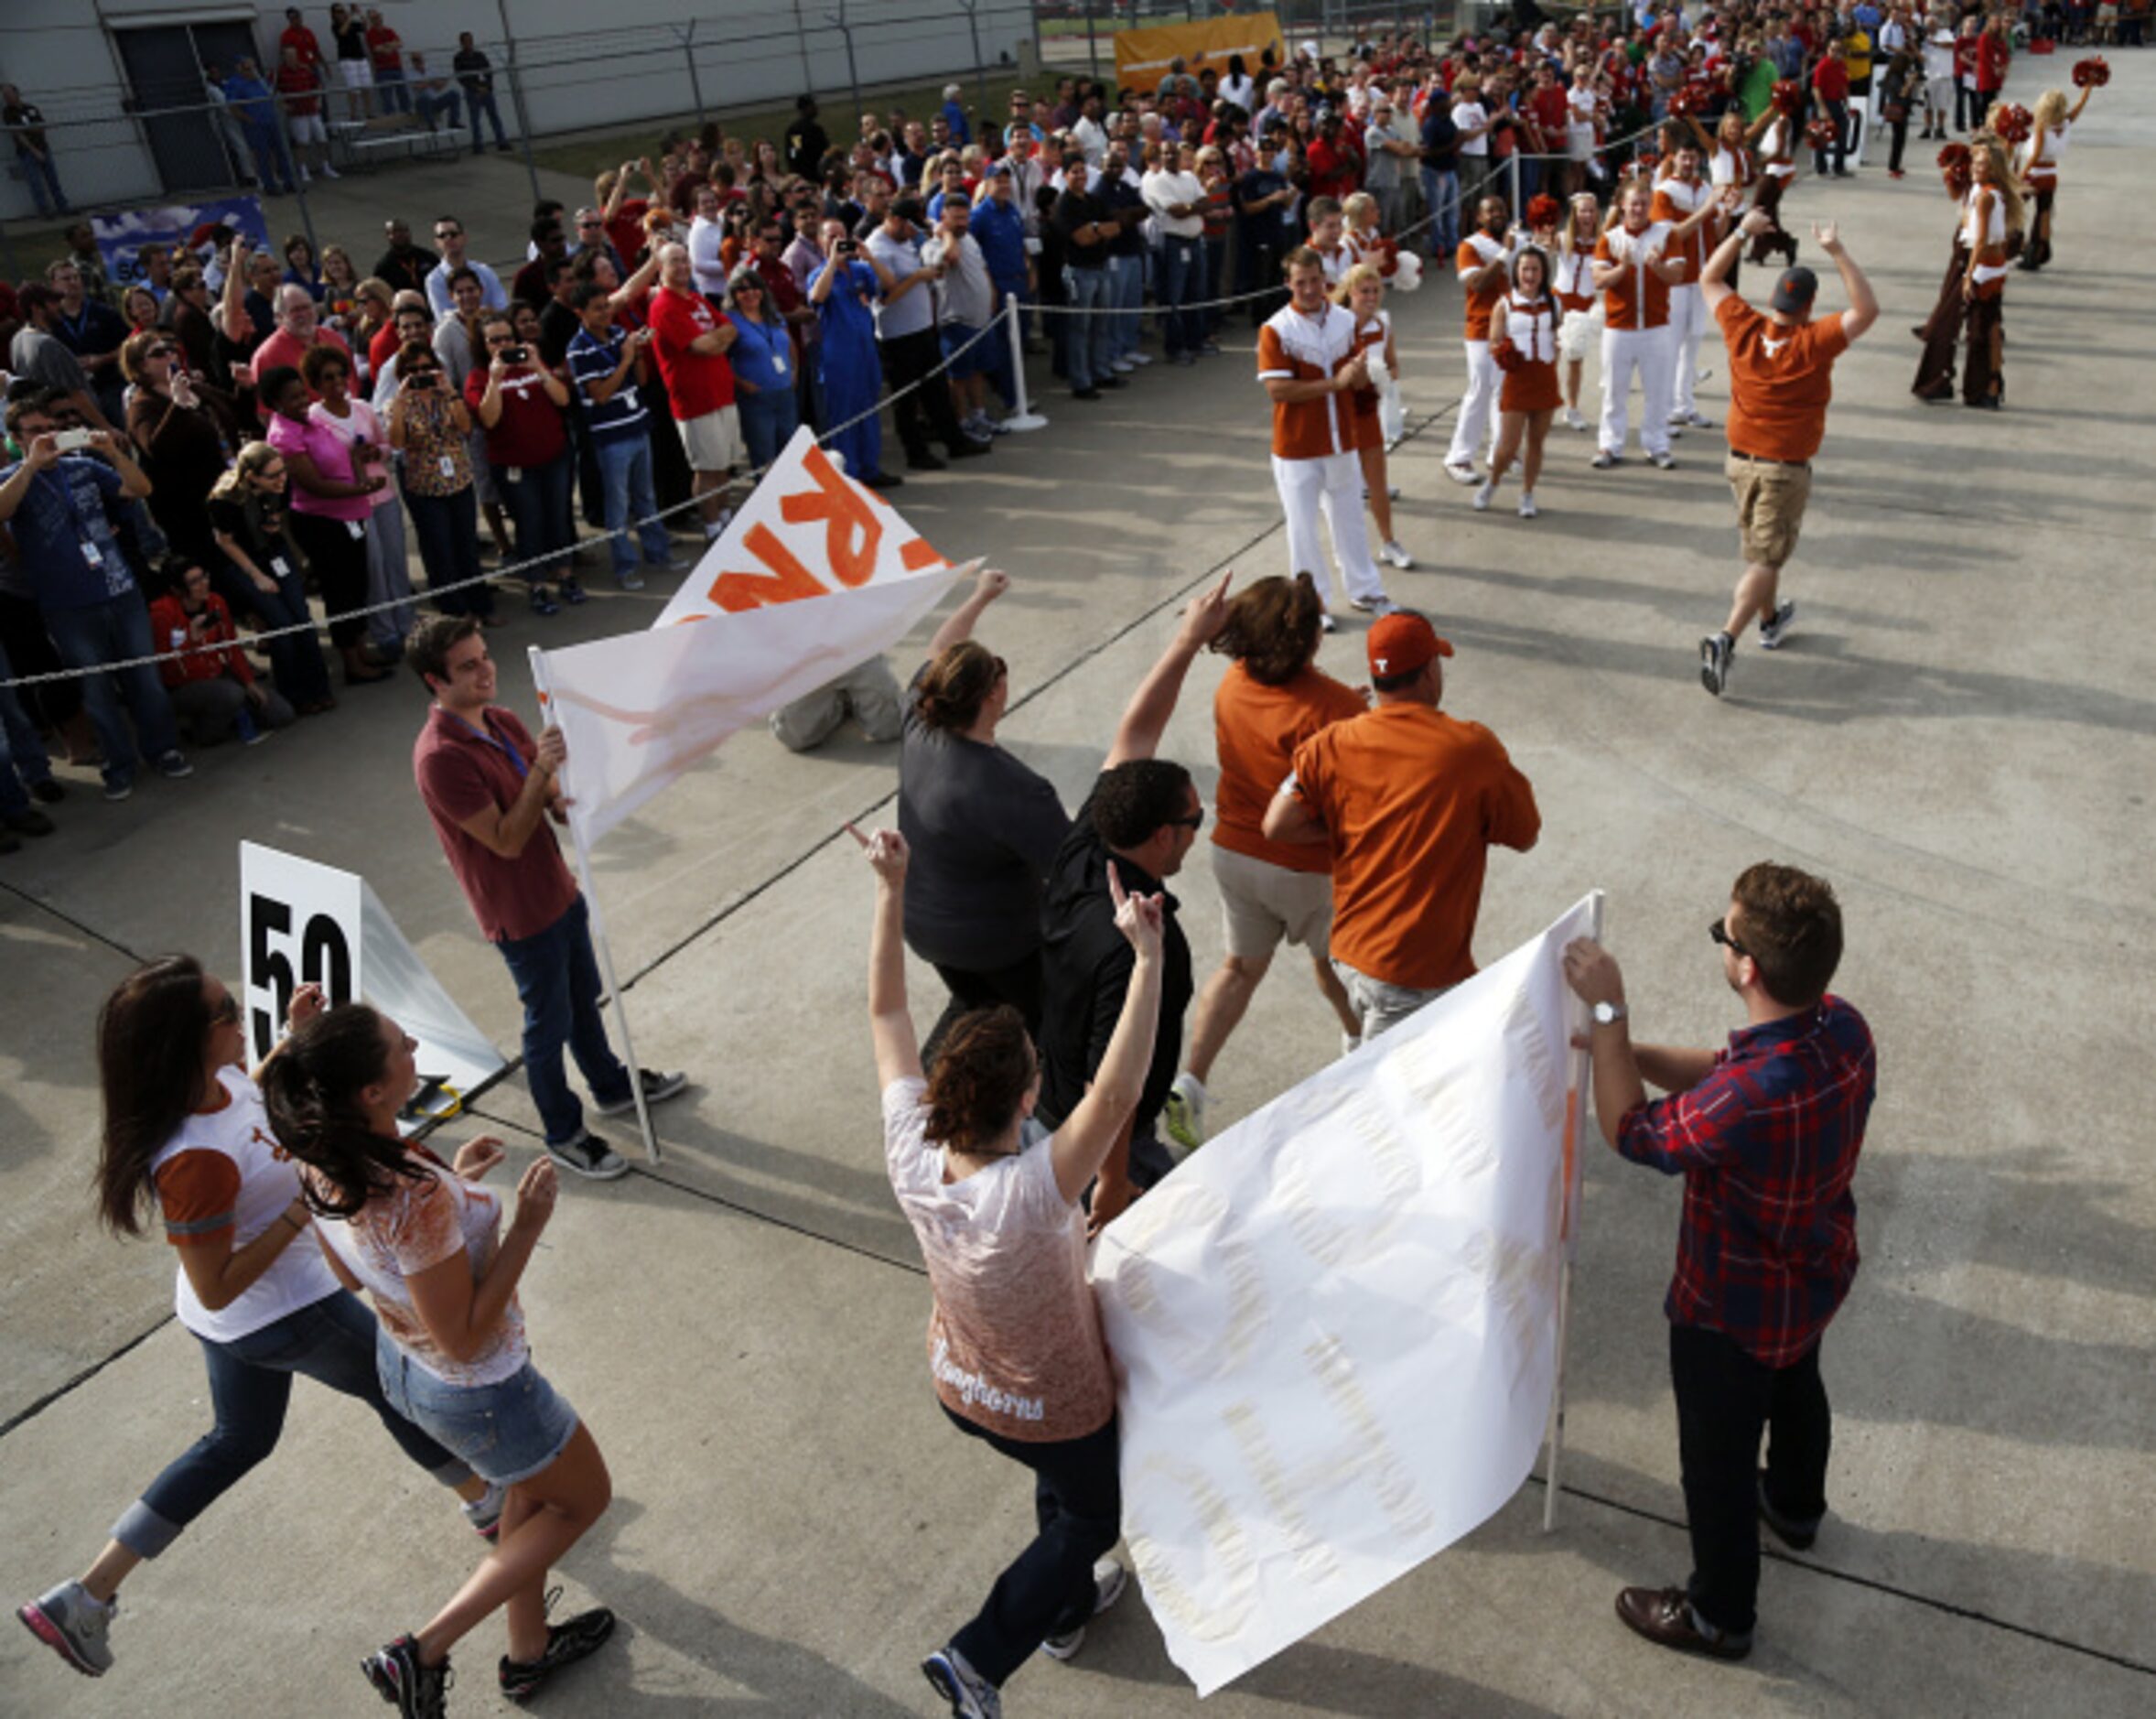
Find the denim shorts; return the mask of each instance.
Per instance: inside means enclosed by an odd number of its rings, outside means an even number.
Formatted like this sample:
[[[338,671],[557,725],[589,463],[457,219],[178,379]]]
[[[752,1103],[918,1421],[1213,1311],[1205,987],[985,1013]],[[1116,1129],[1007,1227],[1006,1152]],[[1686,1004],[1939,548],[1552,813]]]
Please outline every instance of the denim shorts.
[[[475,1387],[455,1385],[440,1379],[405,1354],[384,1331],[378,1337],[376,1360],[383,1390],[390,1404],[486,1480],[506,1486],[527,1480],[545,1470],[558,1458],[579,1426],[577,1411],[528,1360],[515,1375],[496,1383]]]

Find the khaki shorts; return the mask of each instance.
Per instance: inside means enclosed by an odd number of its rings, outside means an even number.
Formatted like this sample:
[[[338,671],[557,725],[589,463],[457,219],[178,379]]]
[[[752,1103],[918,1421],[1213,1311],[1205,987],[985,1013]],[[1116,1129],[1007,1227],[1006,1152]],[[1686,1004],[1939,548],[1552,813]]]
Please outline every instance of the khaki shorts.
[[[1307,947],[1315,955],[1323,956],[1327,950],[1332,903],[1331,874],[1299,872],[1213,845],[1211,863],[1221,895],[1227,954],[1246,960],[1269,958],[1282,940]]]
[[[692,420],[679,420],[679,430],[691,470],[700,472],[723,472],[748,463],[736,405],[728,405]]]
[[[1795,555],[1811,485],[1810,468],[1743,459],[1731,453],[1725,461],[1725,471],[1735,500],[1743,553],[1748,563],[1779,570]]]

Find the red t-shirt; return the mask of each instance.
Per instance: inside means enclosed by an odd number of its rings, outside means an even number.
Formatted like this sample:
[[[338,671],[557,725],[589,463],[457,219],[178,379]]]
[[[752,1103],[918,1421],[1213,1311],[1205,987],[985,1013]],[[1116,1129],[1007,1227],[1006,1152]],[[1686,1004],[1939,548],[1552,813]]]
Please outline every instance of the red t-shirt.
[[[286,65],[279,67],[275,78],[275,88],[282,100],[281,104],[287,114],[295,117],[314,115],[319,114],[321,105],[318,92],[320,86],[319,78],[310,65],[304,62],[296,66]]]
[[[1569,118],[1568,91],[1555,83],[1534,90],[1530,94],[1529,104],[1536,122],[1542,131],[1546,141],[1562,147]]]
[[[662,286],[650,297],[648,324],[654,332],[653,347],[671,403],[673,415],[679,421],[694,420],[734,404],[735,395],[732,368],[724,354],[698,354],[689,350],[692,341],[719,326],[718,315],[702,296]]]
[[[503,412],[494,427],[485,431],[487,457],[491,467],[515,469],[548,465],[567,448],[565,412],[547,397],[537,366],[517,370],[503,378],[499,391]],[[477,367],[466,377],[465,395],[475,422],[487,388],[489,371]]]
[[[607,223],[607,234],[620,260],[631,267],[647,241],[643,222],[650,205],[645,199],[628,199],[623,201],[614,216]]]
[[[1824,102],[1838,102],[1846,100],[1849,93],[1849,78],[1846,63],[1839,59],[1829,57],[1821,59],[1815,69],[1812,80],[1813,87]]]
[[[506,709],[490,707],[481,713],[484,733],[435,704],[414,749],[415,778],[448,862],[485,935],[491,941],[529,938],[552,927],[574,903],[578,890],[549,824],[543,819],[518,858],[502,859],[463,829],[461,824],[490,806],[506,811],[522,793],[535,743],[520,720]]]
[[[393,318],[377,330],[370,340],[368,356],[370,370],[378,376],[385,363],[399,350],[400,343]]]

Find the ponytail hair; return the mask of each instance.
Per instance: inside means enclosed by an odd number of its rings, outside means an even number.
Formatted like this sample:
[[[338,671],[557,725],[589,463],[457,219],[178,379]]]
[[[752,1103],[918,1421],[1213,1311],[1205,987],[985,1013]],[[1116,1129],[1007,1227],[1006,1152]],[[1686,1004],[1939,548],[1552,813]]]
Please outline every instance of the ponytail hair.
[[[929,1076],[926,1137],[954,1151],[977,1151],[998,1139],[1010,1126],[1038,1073],[1038,1061],[1020,1011],[1008,1004],[969,1011],[959,1018],[944,1036]]]
[[[429,1173],[423,1162],[408,1156],[400,1139],[376,1133],[361,1108],[360,1093],[385,1076],[389,1062],[380,1013],[363,1003],[346,1003],[325,1011],[295,1032],[262,1071],[261,1082],[271,1129],[288,1155],[320,1173],[307,1182],[305,1200],[318,1216],[352,1218],[375,1196],[393,1193],[402,1180],[420,1180]]]
[[[150,1162],[203,1100],[207,1039],[215,1022],[204,995],[205,972],[195,957],[163,956],[138,968],[106,998],[97,1020],[96,1046],[102,1106],[100,1155],[95,1179],[99,1216],[115,1234],[138,1235],[153,1198]]]
[[[948,730],[964,730],[972,727],[1006,669],[1002,660],[977,643],[967,639],[946,648],[930,663],[921,677],[914,702],[915,712],[929,728]]]

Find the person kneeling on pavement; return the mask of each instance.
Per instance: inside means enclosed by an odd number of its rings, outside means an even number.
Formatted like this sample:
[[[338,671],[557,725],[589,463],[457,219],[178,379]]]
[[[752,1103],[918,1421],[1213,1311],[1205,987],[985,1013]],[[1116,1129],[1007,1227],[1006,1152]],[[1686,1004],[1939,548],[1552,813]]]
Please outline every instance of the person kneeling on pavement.
[[[236,630],[225,600],[211,589],[209,573],[200,565],[189,563],[171,571],[172,589],[151,604],[152,633],[159,653],[187,652],[160,662],[159,672],[177,718],[189,728],[195,745],[213,745],[235,734],[249,747],[293,723],[296,713],[284,697],[260,680],[238,643]]]

